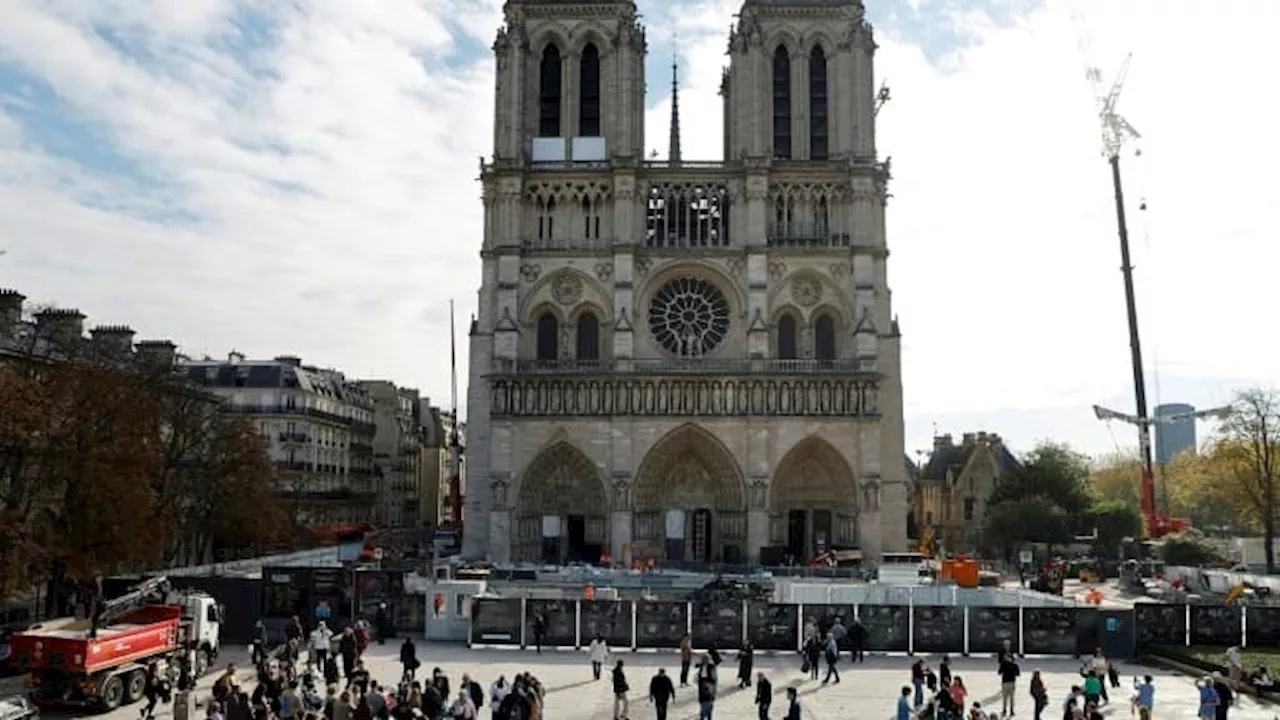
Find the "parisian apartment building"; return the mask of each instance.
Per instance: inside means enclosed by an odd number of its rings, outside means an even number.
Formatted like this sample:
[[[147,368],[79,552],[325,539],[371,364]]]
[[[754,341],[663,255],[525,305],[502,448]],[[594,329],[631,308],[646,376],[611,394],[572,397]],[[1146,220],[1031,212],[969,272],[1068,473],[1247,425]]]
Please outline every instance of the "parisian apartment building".
[[[451,528],[459,519],[454,515],[460,515],[466,491],[466,424],[459,422],[456,411],[432,404],[431,399],[423,398],[420,407],[423,420],[424,448],[422,462],[423,473],[420,498],[422,518],[437,528]],[[451,481],[453,473],[453,445],[456,441],[458,448],[458,484],[456,496]]]
[[[251,360],[234,351],[224,359],[183,360],[181,367],[189,380],[222,398],[225,411],[243,416],[258,428],[276,465],[279,489],[299,523],[312,526],[379,523],[383,507],[375,465],[375,438],[377,434],[374,397],[365,386],[336,370],[305,364],[296,356],[280,356],[267,360]]]

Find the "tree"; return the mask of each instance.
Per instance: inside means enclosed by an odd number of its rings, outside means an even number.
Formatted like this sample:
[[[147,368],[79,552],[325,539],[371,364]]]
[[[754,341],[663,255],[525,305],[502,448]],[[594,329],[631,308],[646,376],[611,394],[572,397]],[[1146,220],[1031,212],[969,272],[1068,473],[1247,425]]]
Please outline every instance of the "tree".
[[[1045,495],[1030,495],[1022,497],[1007,498],[989,507],[987,513],[987,526],[988,540],[1002,548],[1006,558],[1011,557],[1013,548],[1018,544],[1030,542],[1046,543],[1050,545],[1068,543],[1072,538],[1071,522],[1067,512],[1051,498]]]
[[[47,581],[50,611],[64,612],[69,588],[88,584],[101,573],[155,569],[181,559],[180,548],[259,549],[275,543],[289,529],[274,495],[274,469],[261,438],[244,422],[222,415],[215,398],[187,384],[169,367],[145,366],[132,357],[111,359],[64,354],[55,358],[27,356],[0,364],[0,598]],[[204,552],[188,553],[190,559],[202,560]]]
[[[1087,486],[1089,471],[1087,458],[1062,444],[1044,443],[1029,453],[1020,465],[1006,471],[999,479],[988,502],[991,506],[1010,500],[1017,500],[1041,495],[1073,517],[1079,517],[1088,509],[1092,502]]]
[[[1089,479],[1089,485],[1095,498],[1101,501],[1119,501],[1137,508],[1141,507],[1140,489],[1141,469],[1141,461],[1133,453],[1117,453],[1099,461],[1092,466]]]
[[[1280,400],[1274,391],[1254,388],[1240,392],[1222,429],[1222,436],[1213,448],[1213,455],[1221,464],[1224,472],[1222,480],[1241,494],[1251,515],[1262,526],[1266,569],[1269,574],[1276,571],[1274,544],[1276,533],[1277,511],[1276,473],[1280,471]]]
[[[1121,500],[1101,500],[1094,503],[1087,513],[1087,522],[1097,534],[1095,544],[1105,548],[1119,548],[1125,538],[1141,537],[1143,530],[1143,521],[1138,508]]]
[[[1222,562],[1223,558],[1220,552],[1206,537],[1201,531],[1191,529],[1186,531],[1166,536],[1160,546],[1160,555],[1162,560],[1170,565],[1178,565],[1194,567]]]

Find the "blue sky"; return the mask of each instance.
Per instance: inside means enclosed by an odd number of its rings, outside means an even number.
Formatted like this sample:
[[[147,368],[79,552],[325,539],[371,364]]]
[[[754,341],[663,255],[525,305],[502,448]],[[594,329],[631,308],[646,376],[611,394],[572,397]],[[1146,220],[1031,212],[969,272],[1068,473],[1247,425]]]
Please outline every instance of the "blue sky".
[[[272,3],[230,0],[6,0],[0,31],[0,251],[0,285],[17,287],[37,302],[79,307],[95,322],[132,324],[145,337],[171,337],[192,355],[291,353],[362,376],[389,377],[444,400],[448,392],[447,303],[455,297],[464,328],[479,278],[477,157],[490,152],[493,77],[488,48],[501,17],[498,0],[300,0]],[[1162,399],[1220,403],[1238,386],[1273,382],[1277,337],[1257,330],[1256,317],[1271,308],[1270,278],[1280,254],[1272,236],[1280,217],[1262,174],[1280,158],[1274,104],[1255,88],[1262,47],[1280,9],[1263,0],[1237,0],[1209,14],[1192,0],[981,0],[869,0],[868,13],[879,33],[878,74],[895,96],[880,116],[880,151],[894,158],[894,199],[890,207],[891,284],[905,334],[909,445],[926,445],[931,430],[993,429],[1024,445],[1044,436],[1062,437],[1098,453],[1130,441],[1091,419],[1092,402],[1129,407],[1127,347],[1105,167],[1099,158],[1073,9],[1082,7],[1093,42],[1085,48],[1109,73],[1129,50],[1136,54],[1123,108],[1144,133],[1144,157],[1131,163],[1131,193],[1150,202],[1134,222],[1144,340]],[[639,3],[650,34],[648,142],[665,151],[671,37],[679,31],[685,157],[718,158],[720,106],[715,93],[735,1]]]

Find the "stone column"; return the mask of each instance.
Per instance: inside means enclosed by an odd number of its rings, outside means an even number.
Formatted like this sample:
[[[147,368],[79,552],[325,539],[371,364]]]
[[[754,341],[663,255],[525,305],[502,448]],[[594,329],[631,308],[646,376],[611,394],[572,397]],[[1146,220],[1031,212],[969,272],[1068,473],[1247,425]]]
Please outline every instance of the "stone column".
[[[612,511],[610,520],[611,536],[610,551],[616,562],[625,563],[628,567],[633,560],[632,535],[632,522],[633,516],[630,511]]]
[[[747,559],[749,563],[756,563],[760,561],[761,547],[769,545],[770,535],[770,519],[768,513],[768,480],[763,478],[755,478],[750,481],[748,503],[747,526]]]

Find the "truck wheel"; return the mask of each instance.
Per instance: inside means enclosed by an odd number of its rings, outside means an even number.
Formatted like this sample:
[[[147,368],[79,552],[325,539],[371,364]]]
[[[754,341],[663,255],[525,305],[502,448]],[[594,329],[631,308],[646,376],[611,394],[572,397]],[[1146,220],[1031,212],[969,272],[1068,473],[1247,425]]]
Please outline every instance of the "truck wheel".
[[[106,711],[110,711],[119,707],[124,698],[125,690],[125,686],[120,676],[112,676],[105,681],[100,691],[100,700],[102,708]]]
[[[135,702],[142,698],[145,690],[147,678],[144,670],[139,669],[127,675],[124,684],[124,704],[130,704]]]

